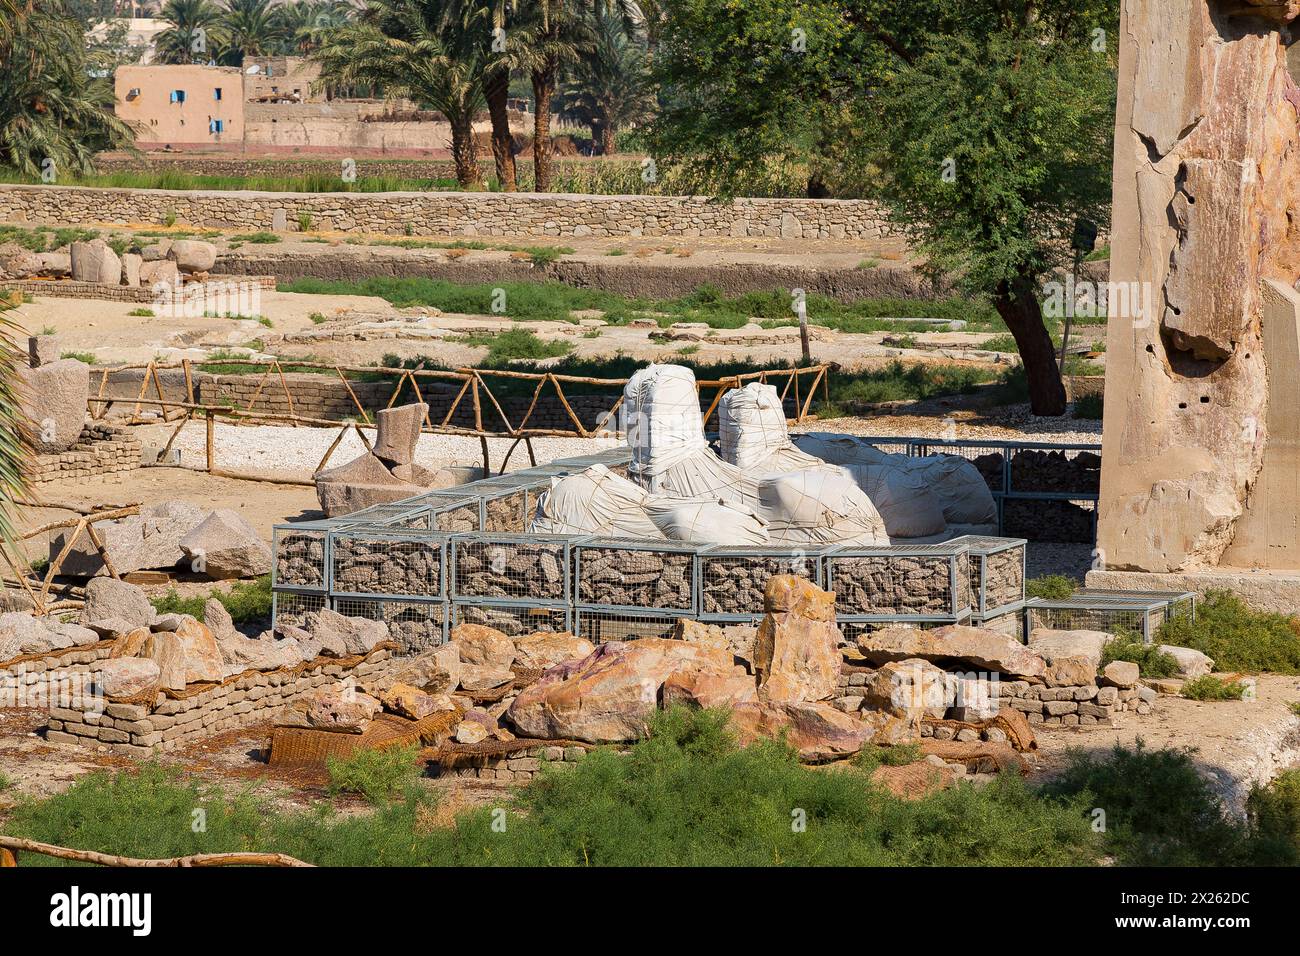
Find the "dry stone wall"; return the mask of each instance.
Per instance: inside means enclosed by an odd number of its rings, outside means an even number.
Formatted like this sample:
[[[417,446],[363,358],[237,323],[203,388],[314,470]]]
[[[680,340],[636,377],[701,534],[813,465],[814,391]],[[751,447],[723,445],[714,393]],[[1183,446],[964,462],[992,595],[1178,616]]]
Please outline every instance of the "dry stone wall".
[[[765,237],[769,238],[879,240],[887,233],[879,207],[862,200],[738,199],[731,203],[714,202],[706,197],[617,196],[565,194],[419,193],[278,193],[110,189],[84,187],[0,185],[0,221],[74,225],[169,222],[203,228],[260,230],[273,228],[277,220],[298,223],[300,215],[310,217],[313,230],[406,235],[408,225],[423,235],[459,236],[614,237]]]
[[[141,442],[123,429],[101,423],[87,423],[78,441],[70,450],[61,453],[34,456],[29,472],[30,480],[37,484],[60,479],[95,477],[126,472],[140,467]]]

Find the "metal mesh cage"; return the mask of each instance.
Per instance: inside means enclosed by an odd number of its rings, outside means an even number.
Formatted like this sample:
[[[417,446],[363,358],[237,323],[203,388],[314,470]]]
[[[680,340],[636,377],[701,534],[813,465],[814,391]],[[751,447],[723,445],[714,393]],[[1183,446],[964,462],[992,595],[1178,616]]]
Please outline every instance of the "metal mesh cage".
[[[570,603],[571,554],[570,550],[571,538],[546,535],[494,535],[457,536],[452,542],[452,561],[451,594],[454,599],[470,598],[505,602]]]
[[[1001,502],[1003,534],[1012,537],[1021,537],[1031,541],[1066,543],[1094,543],[1096,535],[1097,504],[1095,500],[1069,500],[1057,498],[1025,498],[1007,496]]]
[[[585,607],[599,609],[623,609],[696,613],[697,606],[698,556],[702,547],[682,542],[653,541],[631,538],[584,538],[574,544],[575,566],[574,588],[576,604]]]
[[[617,446],[591,454],[555,460],[552,464],[566,469],[566,473],[571,474],[580,472],[593,465],[600,464],[619,476],[627,477],[631,462],[631,448],[622,443]]]
[[[1027,542],[1023,539],[969,535],[953,539],[947,543],[965,545],[969,550],[970,557],[969,568],[972,611],[979,616],[992,617],[1004,610],[1022,605],[1025,598],[1025,569]]]
[[[837,617],[905,621],[955,621],[969,615],[971,602],[970,559],[965,546],[945,543],[932,545],[877,547],[845,546],[829,552],[826,558],[827,587],[836,593]]]
[[[1028,639],[1025,630],[1024,602],[1020,602],[991,616],[972,615],[969,623],[973,626],[995,631],[1010,636],[1023,643]]]
[[[350,527],[330,533],[331,593],[338,595],[389,595],[422,598],[442,598],[446,592],[444,571],[446,546],[445,538],[427,532],[354,528]]]
[[[529,518],[529,485],[516,480],[496,483],[490,488],[484,487],[481,491],[482,522],[481,528],[484,532],[501,533],[522,533],[526,531]]]
[[[511,637],[545,631],[556,632],[572,632],[572,610],[566,606],[547,606],[491,603],[467,599],[452,602],[452,627],[462,624],[477,624],[491,627]]]
[[[996,496],[1005,493],[1009,488],[1008,464],[1009,460],[1007,443],[996,441],[979,442],[975,441],[931,439],[917,442],[913,447],[912,454],[916,457],[925,457],[933,455],[951,455],[969,460],[981,474],[990,490]]]
[[[399,645],[399,654],[414,654],[445,643],[447,636],[448,606],[446,601],[406,601],[375,598],[335,597],[332,602],[334,610],[347,617],[358,617],[383,622],[388,626],[391,639]]]
[[[326,587],[326,557],[327,537],[330,526],[327,522],[306,522],[297,524],[279,525],[273,529],[273,550],[274,556],[272,582],[274,588],[298,588],[323,591]]]
[[[466,491],[472,485],[462,485],[455,488],[431,492],[409,499],[407,503],[427,509],[430,530],[447,534],[475,532],[482,530],[482,507],[478,497]]]
[[[428,509],[409,500],[405,501],[377,505],[351,513],[343,518],[335,527],[378,527],[411,530],[431,530]]]
[[[1062,600],[1029,599],[1025,606],[1026,632],[1031,635],[1037,629],[1102,631],[1113,634],[1124,631],[1140,635],[1146,643],[1150,643],[1155,630],[1164,621],[1169,604],[1167,600],[1125,596],[1076,595]]]
[[[762,615],[765,589],[771,577],[782,574],[792,574],[808,579],[819,586],[823,584],[823,551],[739,546],[718,546],[701,552],[699,557],[701,590],[700,612],[710,617],[747,619]]]
[[[1098,495],[1100,490],[1100,446],[1059,446],[1023,444],[1009,447],[1009,492],[1016,494],[1024,493],[1047,494],[1065,498],[1086,498]]]
[[[1196,592],[1161,591],[1135,591],[1093,588],[1077,588],[1074,597],[1114,597],[1167,602],[1163,620],[1166,622],[1178,618],[1185,617],[1194,622],[1196,602],[1198,596]]]
[[[324,594],[309,594],[293,592],[273,592],[272,619],[273,627],[284,625],[301,626],[309,613],[325,608],[328,600]]]
[[[577,636],[584,638],[596,644],[614,641],[626,641],[649,637],[666,638],[671,634],[679,618],[675,615],[587,609],[580,608],[576,613]]]

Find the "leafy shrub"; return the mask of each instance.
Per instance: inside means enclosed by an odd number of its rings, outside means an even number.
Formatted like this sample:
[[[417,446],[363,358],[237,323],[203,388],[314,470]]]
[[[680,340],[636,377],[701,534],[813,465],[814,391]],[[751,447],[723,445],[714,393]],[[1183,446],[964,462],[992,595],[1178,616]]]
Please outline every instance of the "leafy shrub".
[[[1129,631],[1121,631],[1116,633],[1115,637],[1103,646],[1100,668],[1104,669],[1112,661],[1125,661],[1138,664],[1141,677],[1154,678],[1174,677],[1179,671],[1178,661],[1171,655],[1162,651],[1157,644],[1146,645],[1136,633]]]
[[[126,315],[133,317],[154,317],[156,313],[151,309],[142,307],[130,310]]]
[[[1217,701],[1242,700],[1247,686],[1241,682],[1229,682],[1208,674],[1186,681],[1182,686],[1180,695],[1186,698],[1199,701]]]
[[[908,765],[922,759],[920,744],[913,743],[887,747],[865,747],[853,758],[853,764],[860,769],[873,771],[880,766],[888,766],[895,767]]]
[[[62,359],[74,359],[89,365],[95,365],[97,362],[97,358],[93,353],[84,351],[63,351],[60,357]]]
[[[1054,574],[1027,579],[1026,584],[1026,596],[1048,600],[1063,600],[1072,596],[1077,585],[1075,581],[1063,575]]]
[[[329,789],[331,794],[354,793],[364,796],[373,804],[380,804],[402,793],[418,775],[416,760],[419,748],[415,745],[377,749],[360,749],[348,758],[327,757],[327,766],[330,782]]]
[[[250,582],[242,581],[235,582],[229,591],[215,589],[208,595],[182,596],[174,587],[164,596],[150,599],[159,614],[186,614],[202,621],[204,617],[204,606],[209,597],[214,597],[227,608],[235,625],[269,619],[272,608],[271,576],[267,573]]]
[[[1278,863],[1284,863],[1300,856],[1300,769],[1293,768],[1283,771],[1266,786],[1253,788],[1246,805],[1248,818],[1262,840],[1274,845]]]
[[[574,349],[570,342],[543,340],[530,330],[514,328],[499,333],[467,335],[454,339],[465,344],[488,347],[487,363],[501,363],[519,359],[530,360],[539,360],[564,356]]]
[[[1073,402],[1073,417],[1077,419],[1096,420],[1102,419],[1104,407],[1104,397],[1100,394],[1088,394],[1080,397]]]
[[[1214,792],[1195,767],[1192,750],[1149,750],[1140,739],[1133,749],[1117,746],[1109,754],[1075,751],[1069,754],[1066,768],[1059,777],[1045,788],[1045,795],[1081,800],[1086,806],[1104,811],[1106,849],[1123,865],[1208,866],[1260,864],[1273,861],[1271,848],[1262,846],[1246,826],[1228,817]]]
[[[260,244],[268,244],[280,242],[280,238],[274,233],[267,231],[258,231],[258,232],[239,234],[230,237],[230,242]]]
[[[1296,619],[1279,613],[1253,611],[1234,594],[1224,591],[1210,591],[1197,608],[1194,622],[1182,616],[1166,622],[1158,630],[1159,643],[1194,648],[1214,658],[1218,670],[1300,674],[1300,636]]]

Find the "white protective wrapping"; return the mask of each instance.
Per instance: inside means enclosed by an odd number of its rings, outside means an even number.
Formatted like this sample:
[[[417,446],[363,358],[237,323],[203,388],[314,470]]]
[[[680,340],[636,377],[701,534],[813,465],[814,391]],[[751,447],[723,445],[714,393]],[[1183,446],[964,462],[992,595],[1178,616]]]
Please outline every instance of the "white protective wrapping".
[[[901,467],[894,463],[887,464],[847,466],[848,470],[857,484],[875,506],[884,522],[889,538],[919,538],[944,534],[946,527],[942,502],[927,486],[925,477],[921,472]]]
[[[854,436],[823,432],[814,432],[794,435],[793,442],[799,450],[828,463],[836,465],[870,465],[883,464],[893,457],[906,458],[906,456],[893,456],[882,451]]]
[[[721,458],[751,474],[778,474],[823,465],[823,461],[796,448],[789,437],[784,409],[776,387],[758,382],[753,382],[741,388],[728,390],[719,402],[719,425]]]
[[[646,512],[659,530],[670,540],[727,546],[734,545],[767,544],[770,540],[766,524],[753,510],[736,503],[712,499],[685,500],[652,495],[647,501]]]
[[[682,366],[652,364],[633,374],[625,387],[622,409],[623,425],[632,454],[629,477],[650,493],[680,498],[724,499],[753,507],[757,500],[756,480],[738,468],[723,461],[710,449],[704,435],[703,423],[693,372]]]
[[[529,529],[534,534],[594,534],[659,539],[665,537],[646,513],[648,494],[636,484],[611,472],[604,465],[594,465],[581,472],[561,478],[552,478],[550,489],[539,497],[537,508]]]
[[[793,546],[817,546],[841,543],[880,545],[888,544],[886,524],[868,496],[858,487],[852,475],[842,467],[822,466],[762,478],[759,482],[759,514],[767,523],[769,536],[774,544]]]
[[[935,455],[909,460],[906,466],[922,475],[928,487],[941,501],[945,519],[949,525],[996,526],[998,521],[996,502],[984,478],[972,462],[959,456],[949,455]]]

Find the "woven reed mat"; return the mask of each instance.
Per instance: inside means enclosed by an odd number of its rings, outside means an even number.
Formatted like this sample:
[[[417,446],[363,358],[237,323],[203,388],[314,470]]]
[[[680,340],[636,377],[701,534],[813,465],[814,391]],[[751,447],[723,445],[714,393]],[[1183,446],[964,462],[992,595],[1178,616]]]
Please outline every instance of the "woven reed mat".
[[[378,715],[361,734],[357,734],[298,727],[276,727],[272,734],[269,764],[279,766],[323,766],[329,757],[343,758],[363,749],[384,749],[396,746],[415,745],[431,740],[460,721],[461,714],[457,711],[444,711],[417,721],[386,713]]]
[[[462,766],[473,766],[478,762],[541,747],[565,747],[578,746],[588,750],[594,749],[594,745],[585,742],[571,740],[517,738],[506,741],[491,739],[472,744],[463,744],[448,740],[439,747],[426,753],[430,761],[438,764],[446,770]]]
[[[992,743],[980,741],[967,743],[960,743],[956,741],[942,741],[926,738],[921,740],[921,752],[927,755],[934,754],[951,763],[965,763],[969,769],[973,769],[985,758],[992,759],[999,773],[1014,771],[1026,776],[1030,769],[1027,761],[1008,745],[1003,743]]]
[[[969,728],[980,732],[992,728],[1001,729],[1007,736],[1008,743],[1017,751],[1026,752],[1037,749],[1037,740],[1027,719],[1021,711],[1006,708],[992,718],[974,722],[929,718],[924,718],[924,723],[933,726],[944,726],[959,730]]]
[[[335,664],[349,669],[363,662],[376,651],[397,649],[399,645],[391,640],[379,643],[366,654],[339,658],[322,656],[292,666],[269,671],[250,669],[232,675],[219,682],[190,683],[182,690],[162,689],[168,698],[184,700],[213,689],[231,684],[248,675],[282,673],[296,676],[313,667]]]
[[[0,670],[5,670],[18,664],[41,660],[51,657],[61,658],[70,655],[79,651],[92,650],[104,645],[112,645],[116,639],[99,640],[95,644],[77,645],[66,648],[49,650],[41,653],[22,655],[0,663]]]

